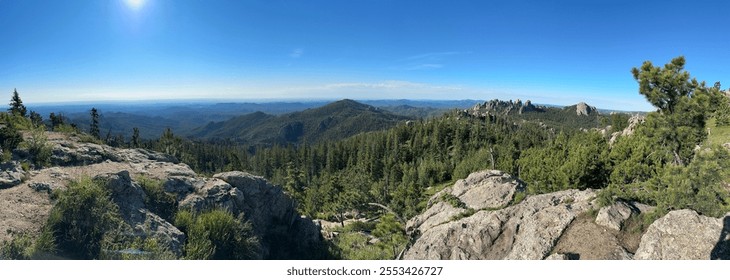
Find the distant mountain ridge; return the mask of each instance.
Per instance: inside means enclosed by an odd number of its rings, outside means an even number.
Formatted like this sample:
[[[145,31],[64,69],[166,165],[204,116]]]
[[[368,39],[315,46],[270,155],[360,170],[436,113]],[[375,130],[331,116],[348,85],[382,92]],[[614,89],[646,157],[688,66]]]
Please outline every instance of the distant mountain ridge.
[[[509,116],[517,120],[538,121],[556,127],[560,127],[566,125],[570,127],[589,129],[590,128],[596,128],[600,126],[600,114],[598,109],[583,102],[570,106],[560,107],[537,105],[533,104],[530,100],[524,102],[519,99],[515,101],[512,100],[506,101],[495,99],[481,103],[478,103],[471,108],[461,111],[466,114],[478,117],[501,116]]]
[[[400,116],[378,108],[351,100],[346,99],[315,108],[276,116],[258,112],[237,117],[221,122],[212,122],[189,133],[190,138],[206,140],[230,140],[251,145],[290,144],[313,143],[326,140],[338,140],[364,132],[386,129],[412,118]]]

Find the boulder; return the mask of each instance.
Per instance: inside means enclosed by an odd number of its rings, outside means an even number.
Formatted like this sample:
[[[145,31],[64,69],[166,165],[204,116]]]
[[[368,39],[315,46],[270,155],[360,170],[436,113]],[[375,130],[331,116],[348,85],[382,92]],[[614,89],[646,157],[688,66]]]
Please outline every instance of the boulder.
[[[598,213],[595,222],[597,224],[618,231],[620,231],[623,224],[627,219],[629,219],[633,212],[632,208],[627,202],[620,201],[611,205],[601,208]]]
[[[596,191],[590,190],[569,190],[528,197],[519,204],[496,210],[481,210],[470,216],[459,219],[450,219],[431,227],[421,227],[421,233],[406,252],[404,258],[409,259],[541,259],[547,257],[564,231],[577,215],[592,209]]]
[[[144,202],[146,194],[142,188],[131,180],[128,171],[124,170],[116,173],[101,174],[94,177],[94,180],[105,182],[105,187],[110,191],[112,200],[119,208],[120,214],[125,223],[129,226],[131,232],[125,233],[129,235],[142,238],[154,238],[164,246],[165,246],[178,256],[182,256],[182,251],[185,240],[185,235],[178,229],[167,221],[147,209]]]
[[[25,177],[26,173],[22,168],[20,162],[16,161],[11,161],[0,164],[0,189],[13,187],[18,185],[22,182]]]
[[[642,236],[640,245],[635,255],[635,259],[652,260],[696,260],[719,259],[730,259],[730,247],[728,243],[728,233],[730,229],[730,212],[724,218],[719,219],[703,216],[692,210],[685,209],[670,212],[650,225],[646,233]]]
[[[504,172],[496,170],[489,170],[472,173],[465,179],[459,180],[452,186],[448,187],[434,195],[429,201],[427,210],[422,214],[415,217],[407,222],[407,228],[417,228],[422,231],[433,226],[446,222],[455,217],[468,211],[503,208],[511,203],[516,193],[525,191],[525,184],[521,181],[512,177],[508,174]],[[446,201],[446,196],[449,196],[451,200],[459,200],[457,201]],[[451,205],[455,203],[459,205]]]
[[[180,203],[180,207],[200,211],[213,208],[224,208],[236,215],[242,214],[247,221],[251,223],[254,233],[259,239],[262,246],[262,258],[290,259],[295,258],[313,258],[322,257],[322,239],[319,226],[311,220],[298,214],[295,207],[295,203],[285,194],[280,187],[272,185],[268,181],[261,177],[238,171],[216,174],[200,188],[193,188],[194,192],[186,196]]]
[[[80,166],[103,162],[109,159],[116,159],[115,155],[111,152],[114,148],[91,143],[83,143],[67,141],[63,140],[64,141],[57,141],[52,147],[52,152],[50,160],[52,165],[63,166]]]
[[[193,177],[181,176],[169,176],[163,184],[163,188],[165,192],[171,193],[176,195],[179,200],[183,198],[187,195],[195,191],[203,188],[206,184],[205,180]]]

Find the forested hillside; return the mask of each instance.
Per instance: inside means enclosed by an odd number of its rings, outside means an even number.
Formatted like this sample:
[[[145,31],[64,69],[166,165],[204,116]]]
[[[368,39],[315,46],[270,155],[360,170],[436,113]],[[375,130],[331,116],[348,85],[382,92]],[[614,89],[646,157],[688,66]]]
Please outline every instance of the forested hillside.
[[[260,112],[234,118],[225,122],[211,123],[190,133],[191,138],[213,141],[227,140],[247,145],[279,145],[309,143],[317,143],[323,141],[335,141],[364,132],[386,129],[410,118],[408,118],[375,108],[375,107],[350,100],[342,100],[320,107],[278,116],[267,115]]]

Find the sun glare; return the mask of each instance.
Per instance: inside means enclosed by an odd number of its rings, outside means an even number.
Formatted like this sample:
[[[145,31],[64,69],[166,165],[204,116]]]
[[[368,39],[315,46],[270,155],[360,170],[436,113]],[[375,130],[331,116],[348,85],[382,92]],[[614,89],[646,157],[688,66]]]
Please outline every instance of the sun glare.
[[[144,5],[145,1],[146,0],[125,0],[123,1],[127,4],[126,5],[135,10],[137,10],[141,8]]]

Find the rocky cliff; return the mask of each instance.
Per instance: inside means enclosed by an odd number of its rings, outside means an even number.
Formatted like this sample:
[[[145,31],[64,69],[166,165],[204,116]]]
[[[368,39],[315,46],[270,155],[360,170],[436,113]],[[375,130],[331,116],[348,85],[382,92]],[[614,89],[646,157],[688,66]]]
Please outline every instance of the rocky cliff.
[[[145,203],[145,192],[135,180],[141,176],[162,181],[164,191],[175,196],[180,208],[202,211],[215,208],[224,208],[251,223],[254,232],[262,247],[261,257],[267,259],[322,258],[319,254],[322,244],[318,226],[310,220],[301,216],[296,212],[294,203],[278,186],[274,186],[264,179],[244,172],[230,172],[217,174],[210,178],[198,175],[186,165],[167,155],[140,149],[121,149],[90,143],[81,143],[79,139],[61,134],[49,133],[49,143],[52,147],[51,163],[53,167],[26,171],[15,161],[3,164],[0,174],[0,241],[6,241],[19,234],[37,235],[48,216],[53,203],[48,194],[54,189],[65,189],[70,180],[88,177],[104,180],[104,186],[111,194],[112,201],[119,206],[119,211],[131,234],[138,237],[154,237],[180,256],[186,236],[169,221],[150,211]]]
[[[528,196],[520,201],[524,191],[524,183],[506,173],[498,171],[484,171],[475,173],[434,195],[425,211],[408,222],[408,227],[415,237],[404,255],[406,259],[587,259],[730,259],[730,213],[722,220],[702,216],[690,210],[673,211],[653,223],[644,234],[635,228],[627,228],[632,218],[643,212],[653,211],[652,207],[632,202],[621,202],[602,208],[597,206],[595,190],[568,190],[545,194]]]

